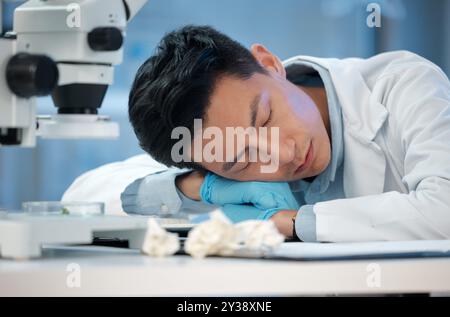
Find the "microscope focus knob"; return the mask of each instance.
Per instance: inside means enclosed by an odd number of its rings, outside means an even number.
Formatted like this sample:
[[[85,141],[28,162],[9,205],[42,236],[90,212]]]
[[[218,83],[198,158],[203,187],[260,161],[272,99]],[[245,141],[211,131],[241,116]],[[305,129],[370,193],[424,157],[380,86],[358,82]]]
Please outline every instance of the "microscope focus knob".
[[[11,91],[16,95],[23,98],[29,98],[35,96],[45,96],[51,93],[58,83],[59,73],[56,63],[50,58],[44,55],[34,55],[26,53],[18,53],[9,60],[6,67],[6,80]]]
[[[123,41],[123,37],[122,33],[118,28],[110,27],[101,27],[94,29],[88,33],[88,43],[91,49],[95,51],[114,51],[118,50],[122,47]]]

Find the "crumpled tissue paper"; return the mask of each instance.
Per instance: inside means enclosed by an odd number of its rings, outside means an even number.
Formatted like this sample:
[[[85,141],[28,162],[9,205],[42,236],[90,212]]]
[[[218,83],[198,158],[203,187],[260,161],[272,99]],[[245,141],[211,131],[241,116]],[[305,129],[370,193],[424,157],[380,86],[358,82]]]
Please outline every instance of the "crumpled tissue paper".
[[[167,232],[164,228],[162,228],[156,220],[151,217],[148,221],[147,231],[141,251],[145,254],[155,257],[162,257],[169,256],[174,254],[180,249],[180,245],[179,240],[177,234]]]
[[[239,239],[242,244],[244,248],[252,250],[261,251],[268,251],[272,250],[284,242],[285,238],[282,234],[280,234],[273,221],[249,220],[236,224],[235,227],[237,230],[239,235]]]
[[[212,255],[232,255],[235,251],[244,249],[254,251],[260,251],[265,252],[274,249],[284,241],[284,236],[279,233],[274,223],[270,221],[251,220],[242,222],[234,225],[219,209],[210,213],[210,220],[203,222],[190,231],[185,246],[185,251],[192,256],[196,258],[201,258]]]
[[[210,215],[210,220],[204,222],[198,225],[191,230],[185,243],[185,252],[196,258],[202,258],[211,255],[229,255],[239,246],[238,233],[229,219],[220,211],[212,211]]]

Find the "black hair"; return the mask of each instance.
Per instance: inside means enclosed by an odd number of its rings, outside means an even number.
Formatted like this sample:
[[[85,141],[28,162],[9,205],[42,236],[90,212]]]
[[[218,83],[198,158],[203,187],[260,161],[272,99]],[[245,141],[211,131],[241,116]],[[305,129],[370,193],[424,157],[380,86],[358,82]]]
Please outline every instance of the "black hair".
[[[199,168],[197,164],[189,162],[174,162],[171,156],[172,147],[179,140],[171,139],[172,130],[176,127],[187,127],[190,131],[193,138],[193,131],[194,119],[203,119],[209,104],[215,85],[220,77],[226,75],[233,76],[240,79],[248,79],[255,73],[267,74],[265,70],[245,47],[224,34],[209,26],[200,26],[188,25],[167,34],[163,37],[156,49],[156,53],[147,60],[138,70],[129,95],[129,118],[141,147],[156,160],[168,166]]]

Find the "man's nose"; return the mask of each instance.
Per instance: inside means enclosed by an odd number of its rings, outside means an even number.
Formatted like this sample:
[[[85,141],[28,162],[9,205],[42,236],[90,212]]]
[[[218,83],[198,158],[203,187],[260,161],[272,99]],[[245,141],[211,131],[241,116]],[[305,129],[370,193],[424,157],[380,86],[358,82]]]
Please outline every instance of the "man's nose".
[[[283,165],[291,163],[295,158],[296,152],[295,150],[296,146],[295,140],[291,138],[287,138],[283,140],[281,140],[279,150],[279,159],[280,165]]]

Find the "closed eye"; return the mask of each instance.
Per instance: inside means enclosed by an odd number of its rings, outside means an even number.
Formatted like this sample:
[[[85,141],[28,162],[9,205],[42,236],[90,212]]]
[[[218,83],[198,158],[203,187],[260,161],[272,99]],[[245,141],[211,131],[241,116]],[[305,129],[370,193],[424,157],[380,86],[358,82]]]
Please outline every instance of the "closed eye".
[[[268,119],[266,121],[263,126],[266,126],[270,124],[272,120],[272,110],[270,107],[270,111]]]
[[[264,127],[270,124],[272,120],[272,102],[271,98],[269,98],[267,106],[268,106],[269,111],[269,115],[267,119],[263,125],[261,126],[265,126]]]

